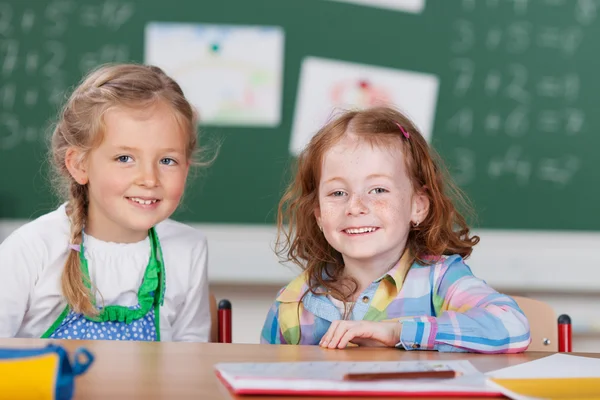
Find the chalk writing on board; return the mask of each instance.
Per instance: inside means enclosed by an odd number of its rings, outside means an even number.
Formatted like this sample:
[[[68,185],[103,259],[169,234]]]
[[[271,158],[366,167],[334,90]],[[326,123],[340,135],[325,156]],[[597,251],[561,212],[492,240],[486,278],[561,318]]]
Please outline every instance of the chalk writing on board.
[[[16,84],[12,83],[0,86],[0,104],[4,111],[11,110],[15,104],[16,96]]]
[[[528,184],[531,176],[532,163],[525,153],[522,147],[518,146],[511,146],[505,154],[496,156],[491,159],[488,165],[488,175],[492,178],[497,178],[509,174],[514,175],[518,184],[523,185]]]
[[[483,128],[482,133],[489,135],[496,135],[502,132],[510,137],[516,137],[524,135],[528,132],[530,126],[529,117],[529,108],[522,106],[518,106],[508,112],[491,109],[483,116]]]
[[[569,154],[557,157],[543,157],[538,159],[528,156],[524,148],[519,146],[511,146],[505,153],[492,158],[488,165],[488,176],[493,179],[508,175],[514,176],[517,184],[524,186],[528,184],[533,178],[552,183],[557,187],[561,187],[569,183],[573,176],[581,168],[581,161],[575,156]]]
[[[0,33],[3,37],[7,36],[12,33],[12,28],[11,24],[13,12],[12,8],[9,4],[5,3],[0,3]]]
[[[587,27],[597,19],[599,2],[595,0],[542,0],[534,2],[527,0],[500,1],[496,0],[461,0],[461,15],[449,24],[452,35],[450,49],[454,55],[449,64],[453,75],[452,95],[456,100],[444,126],[447,133],[457,137],[455,148],[448,152],[454,177],[459,184],[468,185],[480,177],[486,179],[512,181],[523,187],[534,182],[558,188],[565,188],[583,167],[581,156],[569,153],[570,148],[556,145],[560,141],[586,134],[586,114],[579,100],[583,89],[581,79],[570,59],[577,53],[585,38]],[[514,17],[509,23],[493,22],[481,24],[481,10],[492,14],[497,12],[512,13]],[[490,139],[490,148],[481,154],[468,149],[467,140]],[[474,57],[474,52],[487,51],[494,62]],[[530,51],[540,55],[540,59],[533,63],[522,56]],[[549,18],[528,20],[527,15],[546,15],[545,8]]]
[[[536,43],[539,47],[558,50],[560,55],[565,56],[572,56],[578,48],[583,38],[583,30],[579,27],[573,27],[565,29],[546,26],[547,27],[541,27],[536,38]]]
[[[132,1],[107,0],[86,4],[73,0],[53,0],[41,8],[34,9],[22,4],[17,5],[7,2],[0,2],[0,89],[0,150],[10,150],[29,143],[41,142],[48,129],[48,123],[54,116],[49,114],[42,122],[34,122],[24,116],[44,112],[49,109],[55,112],[64,101],[67,90],[82,75],[100,64],[129,61],[131,56],[129,46],[122,43],[117,31],[135,15],[135,7]],[[103,36],[106,41],[101,45],[81,48],[73,38],[77,36],[74,30],[83,28],[93,36]],[[68,66],[74,65],[79,69],[66,71]],[[29,40],[33,36],[37,40]]]
[[[570,155],[566,155],[566,156],[554,158],[545,158],[540,161],[538,171],[538,175],[541,180],[553,182],[559,185],[564,185],[568,183],[581,166],[581,162],[577,157]]]
[[[130,51],[127,45],[115,43],[116,44],[106,44],[94,51],[84,53],[81,57],[79,64],[80,71],[88,71],[98,65],[114,61],[115,60],[120,60],[124,61],[130,59]]]
[[[570,4],[574,6],[572,10],[572,15],[575,21],[583,25],[590,25],[597,17],[598,9],[599,5],[596,0],[542,0],[540,2],[549,7],[558,7]],[[498,8],[499,5],[508,5],[512,10],[516,17],[525,16],[529,10],[529,6],[533,1],[529,0],[462,0],[461,3],[462,10],[465,12],[472,12],[478,7],[486,7],[492,9]]]
[[[22,142],[35,142],[39,141],[45,131],[42,127],[34,126],[27,126],[20,122],[16,115],[9,113],[2,113],[0,116],[0,149],[10,149],[15,147]]]
[[[474,78],[475,66],[473,61],[469,59],[463,58],[457,58],[451,62],[451,66],[457,71],[457,76],[455,82],[453,93],[457,97],[464,95],[470,88]]]
[[[117,30],[133,16],[134,12],[134,5],[130,3],[125,3],[113,0],[109,0],[100,4],[92,5],[82,5],[80,12],[80,21],[81,25],[94,28],[104,26],[112,30]]]
[[[531,22],[522,21],[512,23],[505,27],[493,26],[486,32],[484,40],[485,46],[489,51],[500,50],[504,50],[510,54],[518,54],[526,52],[530,48],[532,40],[531,36],[532,26]]]
[[[456,132],[462,136],[469,136],[473,131],[473,123],[474,117],[472,108],[465,107],[458,110],[447,122],[446,127],[449,132]]]
[[[598,9],[599,5],[596,0],[577,0],[575,7],[574,16],[576,21],[582,25],[588,25],[592,23],[597,17]]]
[[[470,149],[458,147],[454,149],[454,154],[451,156],[455,166],[453,177],[455,181],[458,185],[463,185],[469,183],[475,178],[476,164],[476,157],[474,151]]]
[[[563,98],[569,102],[572,102],[578,99],[580,88],[580,80],[578,75],[574,73],[569,73],[562,76],[540,76],[536,86],[536,94],[540,97]]]

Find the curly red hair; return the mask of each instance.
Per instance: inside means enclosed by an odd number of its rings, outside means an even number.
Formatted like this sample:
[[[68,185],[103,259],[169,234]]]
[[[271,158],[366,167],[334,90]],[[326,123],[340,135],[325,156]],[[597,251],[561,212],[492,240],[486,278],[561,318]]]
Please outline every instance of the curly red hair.
[[[290,261],[301,267],[307,273],[310,291],[314,292],[319,287],[323,287],[331,294],[345,302],[356,293],[357,285],[353,280],[342,279],[343,263],[342,255],[330,245],[321,233],[313,213],[318,207],[318,190],[323,156],[330,148],[349,132],[370,144],[390,148],[397,145],[405,155],[408,173],[415,191],[427,195],[430,203],[428,216],[416,227],[411,227],[406,247],[413,257],[412,262],[427,264],[425,257],[458,254],[465,258],[471,254],[473,246],[479,242],[479,237],[471,235],[465,218],[457,209],[454,203],[461,206],[463,212],[471,212],[471,208],[462,192],[452,181],[441,160],[409,119],[398,111],[388,107],[378,107],[365,110],[345,112],[324,126],[311,140],[299,156],[295,176],[282,198],[278,210],[278,236],[276,244],[277,253],[283,261]],[[406,140],[399,124],[411,137]],[[340,284],[347,289],[341,291]]]

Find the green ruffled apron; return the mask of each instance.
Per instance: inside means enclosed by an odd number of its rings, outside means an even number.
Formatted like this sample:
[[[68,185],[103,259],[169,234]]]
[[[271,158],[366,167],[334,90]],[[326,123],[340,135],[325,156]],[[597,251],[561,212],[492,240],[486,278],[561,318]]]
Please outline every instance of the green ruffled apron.
[[[97,317],[89,317],[82,314],[73,312],[68,305],[66,307],[58,318],[42,336],[42,338],[97,340],[122,340],[145,341],[160,341],[160,323],[159,311],[164,302],[165,284],[165,275],[163,258],[159,240],[154,228],[150,228],[149,235],[151,246],[150,259],[145,271],[143,280],[138,292],[138,304],[132,307],[116,305],[111,305],[98,309]],[[91,287],[87,260],[84,255],[84,243],[79,246],[79,253],[84,281],[87,288]]]

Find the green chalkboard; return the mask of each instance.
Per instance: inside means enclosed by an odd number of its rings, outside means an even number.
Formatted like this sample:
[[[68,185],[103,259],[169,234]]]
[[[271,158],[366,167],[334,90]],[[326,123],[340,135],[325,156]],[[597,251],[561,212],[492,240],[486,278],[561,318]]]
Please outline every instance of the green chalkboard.
[[[48,128],[66,92],[90,68],[100,63],[118,61],[144,62],[144,30],[149,22],[167,22],[278,26],[284,31],[284,60],[280,123],[273,127],[225,126],[200,126],[204,139],[217,138],[223,142],[215,164],[192,181],[177,218],[188,222],[273,224],[278,199],[285,186],[291,159],[289,145],[302,62],[308,56],[432,74],[440,80],[431,141],[445,159],[455,178],[474,203],[482,229],[600,230],[600,169],[595,161],[600,144],[600,99],[599,6],[596,1],[526,0],[423,0],[424,10],[414,13],[328,0],[223,0],[217,1],[165,0],[0,0],[0,219],[26,219],[42,214],[56,204],[46,181],[45,146]]]

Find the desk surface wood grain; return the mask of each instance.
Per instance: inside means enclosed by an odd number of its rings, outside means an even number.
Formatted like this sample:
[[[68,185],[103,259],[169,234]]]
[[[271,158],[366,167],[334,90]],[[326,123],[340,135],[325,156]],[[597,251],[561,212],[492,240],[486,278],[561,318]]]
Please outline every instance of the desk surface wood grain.
[[[367,348],[352,348],[344,350],[325,350],[315,346],[304,346],[198,343],[163,343],[96,341],[52,341],[64,346],[71,353],[78,347],[84,346],[95,355],[95,361],[86,374],[76,380],[75,399],[219,399],[275,400],[273,397],[233,397],[214,374],[213,365],[219,362],[279,362],[302,361],[365,361],[452,360],[467,359],[483,372],[519,364],[546,356],[552,353],[529,352],[510,355],[490,355],[455,353],[441,353],[429,351],[404,351],[395,349]],[[24,348],[45,346],[49,341],[38,339],[0,339],[0,347]],[[576,354],[600,358],[600,354]],[[286,397],[286,399],[298,399],[301,397]]]

